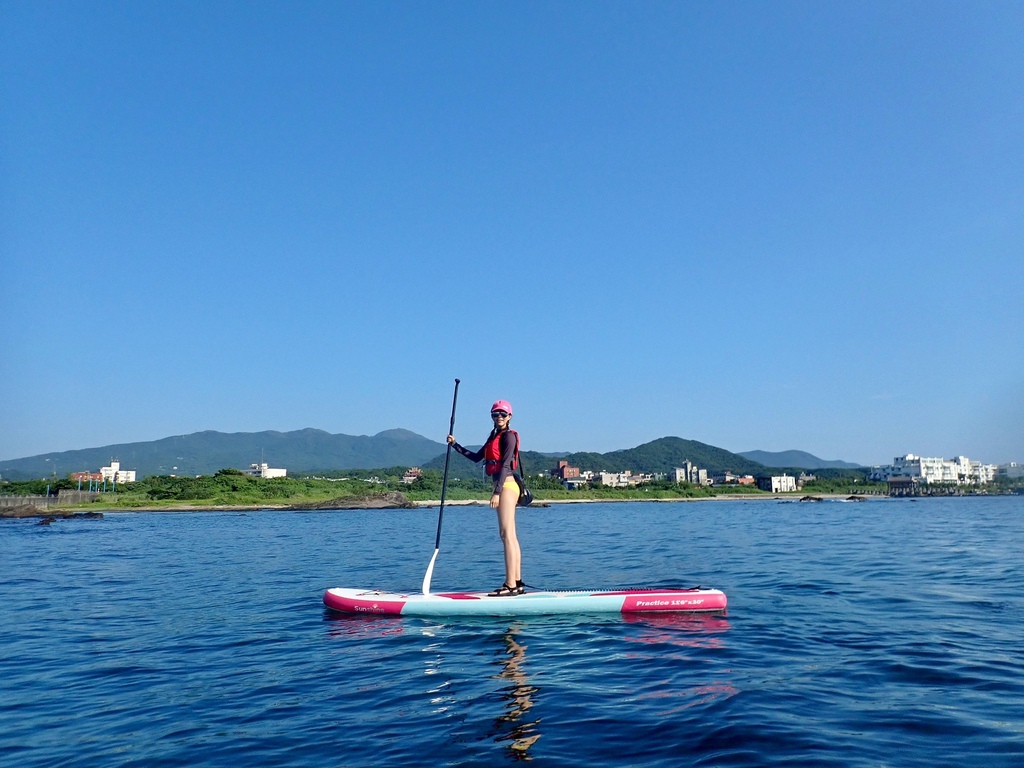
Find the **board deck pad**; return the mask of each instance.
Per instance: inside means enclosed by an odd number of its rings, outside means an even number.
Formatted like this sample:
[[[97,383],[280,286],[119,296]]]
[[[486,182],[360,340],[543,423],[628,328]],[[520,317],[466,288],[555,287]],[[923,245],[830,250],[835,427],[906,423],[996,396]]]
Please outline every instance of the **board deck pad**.
[[[727,605],[726,595],[721,590],[699,587],[687,588],[663,588],[580,591],[536,591],[514,596],[493,597],[484,592],[456,592],[399,594],[370,589],[332,588],[325,591],[323,601],[328,608],[345,613],[379,615],[435,616],[479,615],[484,616],[505,616],[613,612],[632,614],[637,613],[687,612],[694,613],[725,612]]]

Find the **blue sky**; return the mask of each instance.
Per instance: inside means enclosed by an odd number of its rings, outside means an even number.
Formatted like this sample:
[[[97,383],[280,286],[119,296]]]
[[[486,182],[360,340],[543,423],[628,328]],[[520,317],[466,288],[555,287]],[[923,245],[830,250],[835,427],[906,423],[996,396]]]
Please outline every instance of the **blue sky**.
[[[352,435],[400,427],[443,441],[455,377],[462,378],[456,434],[467,443],[483,440],[491,400],[508,398],[527,449],[609,451],[674,434],[736,451],[803,449],[825,458],[878,464],[906,452],[1003,462],[1024,459],[1024,260],[1024,5],[1018,2],[706,3],[76,3],[2,2],[0,23],[0,458],[215,430],[230,432],[313,427]]]

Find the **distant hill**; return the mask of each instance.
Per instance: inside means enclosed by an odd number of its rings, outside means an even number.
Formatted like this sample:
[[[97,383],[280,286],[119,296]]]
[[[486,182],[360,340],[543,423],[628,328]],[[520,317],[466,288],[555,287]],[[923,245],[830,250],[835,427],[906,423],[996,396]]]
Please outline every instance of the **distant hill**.
[[[374,469],[407,465],[443,470],[446,446],[404,429],[387,430],[372,436],[350,436],[310,428],[290,432],[226,433],[207,431],[152,441],[120,444],[0,461],[0,477],[13,480],[65,475],[78,471],[95,471],[117,458],[124,469],[135,469],[141,476],[174,474],[183,476],[209,474],[225,468],[247,468],[251,463],[266,461],[273,467],[285,467],[290,474],[321,470]],[[841,461],[825,461],[802,451],[769,452],[753,451],[738,454],[696,441],[673,437],[664,437],[633,448],[604,453],[586,452],[542,453],[528,451],[522,454],[527,471],[533,473],[554,469],[560,459],[584,470],[644,473],[668,473],[688,460],[713,474],[728,471],[740,474],[765,474],[768,467],[815,469],[853,469],[859,465]],[[453,451],[451,469],[453,477],[477,475],[481,469]]]
[[[726,471],[742,474],[764,474],[767,468],[763,465],[743,456],[701,442],[674,437],[664,437],[633,448],[604,453],[580,452],[556,454],[527,451],[522,455],[527,472],[534,473],[555,468],[560,460],[568,461],[570,465],[583,470],[617,472],[629,470],[635,473],[668,473],[688,460],[713,474]],[[453,451],[450,469],[457,473],[480,472],[466,459]],[[442,455],[423,466],[433,469],[443,469],[445,457]]]
[[[760,463],[768,467],[814,469],[824,469],[828,468],[841,469],[857,469],[862,465],[839,460],[824,460],[804,451],[792,450],[777,452],[771,452],[759,450],[754,451],[742,452],[739,455]]]
[[[97,471],[114,459],[120,460],[123,469],[134,469],[142,476],[172,474],[184,476],[213,473],[222,468],[247,468],[250,464],[265,461],[273,467],[284,467],[290,472],[341,469],[376,468],[419,465],[445,452],[445,445],[403,429],[386,430],[373,436],[352,436],[311,429],[287,432],[227,433],[207,431],[152,441],[111,445],[95,448],[52,453],[0,462],[0,476],[10,480],[47,477],[55,473],[59,478],[76,471]]]

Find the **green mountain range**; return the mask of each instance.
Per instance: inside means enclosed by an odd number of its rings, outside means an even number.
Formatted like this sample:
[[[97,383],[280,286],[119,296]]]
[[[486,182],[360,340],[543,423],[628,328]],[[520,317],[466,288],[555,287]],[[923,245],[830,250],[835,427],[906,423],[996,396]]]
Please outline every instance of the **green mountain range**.
[[[627,470],[637,473],[670,473],[687,460],[712,474],[728,471],[738,474],[765,474],[766,466],[742,456],[701,442],[674,437],[664,437],[633,448],[604,453],[580,452],[548,454],[529,451],[523,452],[522,458],[526,472],[530,474],[552,469],[562,460],[581,470],[619,472]],[[453,451],[449,470],[458,473],[481,472],[470,461]],[[425,464],[425,468],[440,469],[445,465],[443,455]]]
[[[405,429],[390,429],[371,436],[336,435],[315,428],[288,432],[226,433],[207,431],[152,441],[120,444],[0,461],[0,479],[17,480],[64,476],[77,471],[95,472],[115,459],[120,461],[122,469],[136,470],[139,477],[154,475],[206,476],[224,468],[246,469],[250,464],[266,461],[270,466],[287,468],[290,475],[323,471],[417,466],[440,470],[444,467],[446,446]],[[551,453],[523,452],[525,471],[534,474],[554,469],[561,459],[582,470],[617,472],[629,470],[635,473],[667,473],[689,461],[713,474],[728,471],[739,474],[763,475],[780,466],[791,472],[840,465],[847,469],[856,466],[845,462],[825,462],[805,452],[791,451],[780,454],[753,452],[742,455],[696,441],[673,437],[663,437],[636,447],[604,453],[582,452]],[[481,473],[481,468],[453,451],[450,468],[453,477],[468,477]],[[763,454],[763,463],[753,458]]]
[[[284,467],[292,473],[322,470],[374,468],[419,465],[444,452],[446,446],[404,429],[387,430],[372,436],[333,434],[318,429],[305,429],[290,432],[226,433],[206,431],[152,441],[110,445],[94,448],[53,453],[19,459],[0,461],[0,476],[9,480],[28,479],[52,476],[63,477],[72,472],[85,471],[97,472],[113,459],[120,460],[122,469],[137,471],[139,477],[154,475],[194,476],[212,474],[223,468],[247,469],[250,464],[266,461],[271,467]]]

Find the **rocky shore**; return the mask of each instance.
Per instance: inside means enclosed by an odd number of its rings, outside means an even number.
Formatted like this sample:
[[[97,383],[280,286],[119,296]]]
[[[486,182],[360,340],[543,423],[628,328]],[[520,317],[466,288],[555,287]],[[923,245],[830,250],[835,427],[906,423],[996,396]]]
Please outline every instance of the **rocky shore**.
[[[218,505],[207,503],[182,503],[132,507],[104,507],[105,512],[149,512],[254,511],[267,510],[300,511],[377,509],[406,509],[439,507],[440,500],[411,501],[399,491],[382,494],[342,496],[326,500],[283,504],[279,503]],[[556,499],[538,499],[530,508],[542,508],[560,505],[630,502],[678,503],[736,500],[742,501],[769,500],[794,503],[816,502],[825,500],[864,501],[870,497],[844,494],[819,494],[812,496],[800,496],[789,494],[723,495],[719,496],[690,498]],[[0,518],[20,519],[39,518],[44,525],[58,520],[103,518],[103,512],[35,506],[31,504],[0,508]],[[446,506],[489,506],[489,501],[485,499],[446,500]]]
[[[345,496],[318,502],[308,502],[280,507],[281,509],[299,511],[327,510],[368,509],[386,509],[415,508],[417,505],[410,501],[401,492],[391,492],[384,494],[380,494],[360,496]]]
[[[97,519],[103,517],[103,513],[94,511],[78,511],[47,508],[37,506],[30,504],[0,508],[0,518],[17,519],[26,519],[39,518],[39,525],[48,525],[58,520],[87,519]]]
[[[321,501],[286,504],[234,504],[230,505],[196,504],[182,504],[123,507],[116,506],[104,507],[104,511],[113,512],[206,511],[247,511],[270,510],[301,511],[373,509],[408,509],[418,507],[400,492],[391,492],[384,494],[358,495],[343,496]],[[68,519],[94,519],[103,517],[103,512],[39,506],[28,503],[19,505],[0,508],[0,518],[18,519],[37,518],[50,522]]]

